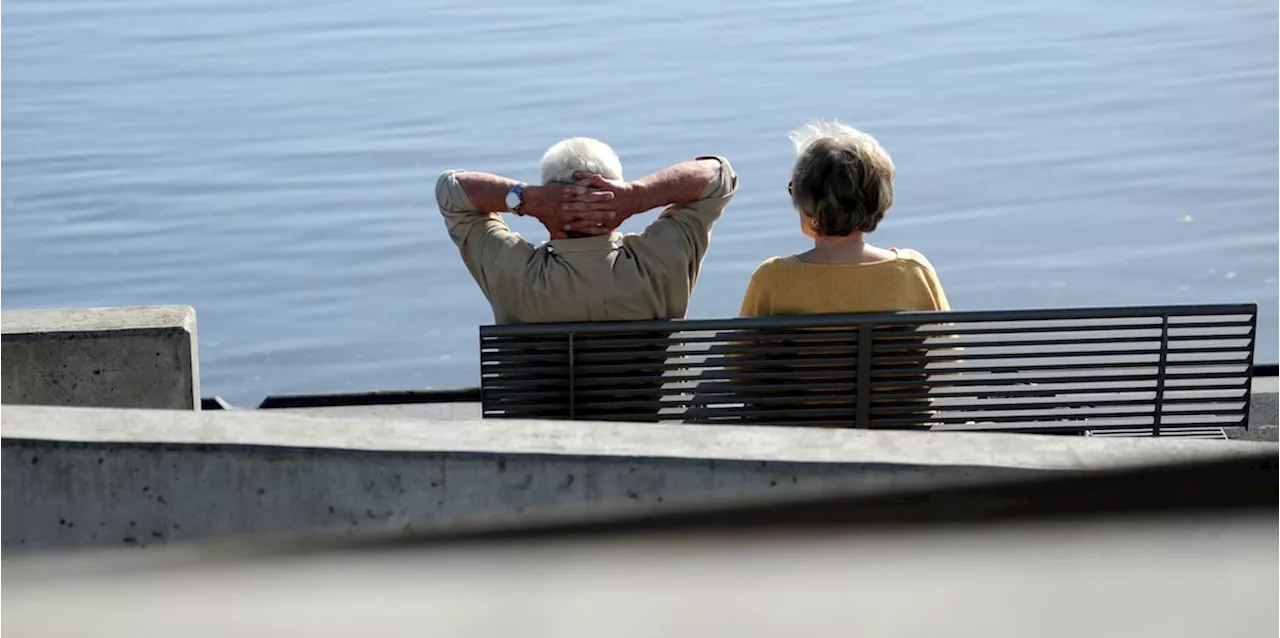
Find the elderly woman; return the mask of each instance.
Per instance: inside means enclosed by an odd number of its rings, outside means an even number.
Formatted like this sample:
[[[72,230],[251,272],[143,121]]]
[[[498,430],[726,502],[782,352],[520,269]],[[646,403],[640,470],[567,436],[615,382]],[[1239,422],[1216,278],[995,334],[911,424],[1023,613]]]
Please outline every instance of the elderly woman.
[[[865,242],[865,235],[874,231],[892,204],[895,168],[888,154],[872,136],[838,123],[814,122],[791,134],[798,155],[788,189],[799,216],[801,231],[815,242],[812,249],[792,256],[771,258],[759,266],[752,276],[740,312],[744,316],[915,310],[949,310],[949,303],[934,270],[924,256],[914,250],[876,247]]]
[[[911,249],[883,249],[866,243],[865,235],[874,231],[893,202],[894,165],[886,151],[869,135],[837,123],[814,122],[791,134],[798,154],[788,188],[804,234],[814,241],[813,249],[792,256],[771,258],[759,266],[751,278],[740,314],[747,316],[951,309],[936,274],[924,256]],[[844,361],[853,355],[847,333],[818,333],[803,339],[808,353],[777,361],[775,355],[747,352],[734,357],[744,364],[730,368],[758,373],[776,370],[805,382],[772,391],[753,388],[744,394],[743,403],[760,407],[763,422],[842,427],[853,426],[857,403],[850,394],[856,374]],[[878,328],[876,335],[900,356],[919,355],[921,364],[901,363],[873,372],[872,412],[896,427],[927,427],[932,413],[924,363],[924,338],[909,333],[896,336],[891,328]],[[876,386],[874,382],[890,380],[895,384]]]

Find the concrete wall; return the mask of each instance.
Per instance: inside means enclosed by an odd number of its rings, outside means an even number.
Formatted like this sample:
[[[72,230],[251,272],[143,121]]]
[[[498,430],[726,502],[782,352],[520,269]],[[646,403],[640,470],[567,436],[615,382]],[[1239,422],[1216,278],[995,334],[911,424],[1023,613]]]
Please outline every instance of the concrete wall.
[[[195,310],[188,306],[15,311],[2,312],[3,343],[0,358],[1,403],[7,404],[197,410],[200,404]]]
[[[7,549],[132,546],[234,535],[331,530],[402,529],[467,518],[514,515],[531,510],[564,510],[683,503],[710,497],[818,490],[833,486],[896,487],[920,480],[1012,476],[1027,473],[1182,460],[1258,450],[1263,443],[1181,440],[1112,440],[1038,436],[573,422],[497,421],[441,422],[379,418],[337,419],[272,412],[195,412],[7,407],[3,410],[3,546]]]

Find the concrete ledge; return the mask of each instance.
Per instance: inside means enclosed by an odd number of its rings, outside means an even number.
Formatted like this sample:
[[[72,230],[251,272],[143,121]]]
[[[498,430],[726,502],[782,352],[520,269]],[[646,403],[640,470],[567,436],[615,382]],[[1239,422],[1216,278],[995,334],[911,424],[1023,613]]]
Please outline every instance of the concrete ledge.
[[[832,487],[896,487],[931,479],[1007,477],[1034,472],[1112,467],[1254,453],[1277,446],[1263,443],[1148,439],[1095,439],[1015,435],[533,421],[431,421],[387,418],[337,419],[269,411],[176,412],[15,406],[3,409],[3,512],[11,523],[2,528],[5,549],[137,545],[234,535],[334,530],[407,529],[455,519],[510,515],[532,509],[581,510],[594,507],[689,502],[718,495],[820,490]]]
[[[197,410],[200,402],[195,310],[188,306],[11,311],[0,314],[3,336],[0,369],[3,387],[0,402],[7,404]]]

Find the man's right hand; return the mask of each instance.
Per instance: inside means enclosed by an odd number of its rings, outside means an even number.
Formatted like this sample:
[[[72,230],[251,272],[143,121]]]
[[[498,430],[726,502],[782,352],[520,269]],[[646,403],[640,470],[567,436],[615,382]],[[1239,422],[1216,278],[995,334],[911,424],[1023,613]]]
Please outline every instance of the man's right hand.
[[[639,199],[637,189],[632,183],[622,180],[611,180],[600,175],[584,171],[576,171],[574,175],[576,184],[604,192],[611,192],[614,196],[612,206],[617,218],[617,226],[630,217],[648,210]]]
[[[530,185],[525,187],[521,214],[535,217],[545,226],[553,239],[566,238],[569,231],[585,234],[596,235],[608,234],[621,223],[614,207],[615,194],[609,190],[583,185],[548,184],[540,186]]]

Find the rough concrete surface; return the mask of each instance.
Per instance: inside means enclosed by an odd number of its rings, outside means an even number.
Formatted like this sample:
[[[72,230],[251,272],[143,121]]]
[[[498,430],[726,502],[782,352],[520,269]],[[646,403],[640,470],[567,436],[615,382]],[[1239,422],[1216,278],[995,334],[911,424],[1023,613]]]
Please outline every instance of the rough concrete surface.
[[[1183,440],[1094,439],[1041,436],[505,420],[439,423],[387,418],[335,419],[267,411],[179,412],[10,406],[3,409],[3,544],[6,549],[129,546],[232,535],[330,530],[402,529],[442,521],[517,513],[532,509],[580,510],[597,506],[687,502],[719,494],[767,493],[774,490],[818,490],[834,486],[892,486],[930,478],[986,478],[1052,470],[1100,468],[1257,452],[1261,443]]]
[[[0,370],[3,389],[0,400],[5,404],[198,410],[200,404],[195,310],[188,306],[160,307],[11,311],[0,314],[3,336]]]
[[[1205,454],[1256,453],[1258,443],[1162,438],[1093,439],[1081,437],[810,428],[502,419],[439,422],[371,415],[360,418],[333,418],[293,413],[289,410],[181,412],[105,409],[71,409],[37,406],[13,406],[3,410],[4,439],[41,439],[49,441],[291,447],[373,451],[502,453],[773,461],[995,466],[1037,469],[1092,469],[1127,464],[1203,458]]]
[[[1280,380],[1276,377],[1255,377],[1252,381],[1249,424],[1251,429],[1255,427],[1269,427],[1273,430],[1280,422],[1280,410],[1278,404],[1278,396],[1280,396]]]

